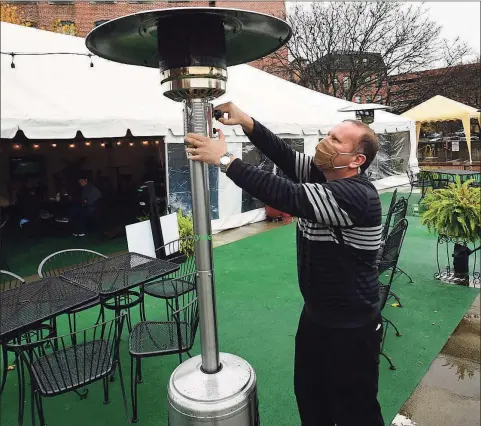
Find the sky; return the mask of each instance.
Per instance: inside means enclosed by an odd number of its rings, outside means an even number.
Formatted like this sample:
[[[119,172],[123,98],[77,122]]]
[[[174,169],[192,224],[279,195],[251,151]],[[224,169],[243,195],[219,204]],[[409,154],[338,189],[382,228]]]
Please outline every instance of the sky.
[[[428,12],[431,19],[442,26],[441,37],[452,41],[459,37],[469,45],[474,52],[473,58],[481,53],[480,38],[481,40],[481,3],[477,1],[469,2],[425,2],[424,7]],[[296,2],[286,1],[287,9]],[[422,2],[403,2],[407,5],[411,4],[416,5]]]

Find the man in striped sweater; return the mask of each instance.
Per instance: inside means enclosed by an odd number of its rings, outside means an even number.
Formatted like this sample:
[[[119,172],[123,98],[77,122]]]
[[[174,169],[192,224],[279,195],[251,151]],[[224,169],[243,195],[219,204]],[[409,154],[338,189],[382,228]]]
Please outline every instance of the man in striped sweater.
[[[281,178],[244,162],[228,153],[225,138],[220,130],[218,140],[194,134],[186,135],[185,142],[191,146],[186,149],[190,159],[217,165],[237,185],[269,206],[298,217],[297,236],[297,258],[299,287],[305,301],[296,337],[294,385],[302,426],[380,426],[384,425],[377,397],[379,356],[382,330],[379,302],[379,289],[376,259],[381,240],[381,205],[377,191],[364,174],[378,151],[378,139],[372,130],[361,122],[348,120],[334,127],[326,138],[319,143],[313,156],[298,153],[258,122],[230,102],[217,107],[225,116],[218,121],[226,125],[241,125],[251,142],[276,164],[289,178]]]

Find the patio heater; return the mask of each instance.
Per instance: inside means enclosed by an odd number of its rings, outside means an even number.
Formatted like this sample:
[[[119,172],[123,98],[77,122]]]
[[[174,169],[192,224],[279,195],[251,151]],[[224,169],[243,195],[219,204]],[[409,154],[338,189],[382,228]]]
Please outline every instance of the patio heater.
[[[342,112],[355,112],[356,120],[361,121],[368,126],[374,122],[375,110],[387,110],[392,108],[384,105],[370,103],[368,104],[359,104],[346,107],[342,108],[337,111]]]
[[[184,130],[209,136],[213,135],[212,120],[214,112],[210,101],[226,93],[227,67],[259,59],[277,50],[288,41],[292,33],[290,27],[283,21],[271,16],[242,10],[215,8],[171,8],[138,13],[112,20],[96,28],[87,36],[86,45],[91,52],[111,61],[140,66],[159,68],[164,95],[170,99],[184,104]],[[201,354],[182,363],[173,373],[168,384],[169,426],[236,426],[259,425],[257,402],[256,373],[248,362],[235,355],[219,352],[216,315],[212,244],[210,238],[197,238],[195,244]],[[211,213],[207,167],[199,162],[190,161],[190,169],[194,231],[197,236],[211,235]]]

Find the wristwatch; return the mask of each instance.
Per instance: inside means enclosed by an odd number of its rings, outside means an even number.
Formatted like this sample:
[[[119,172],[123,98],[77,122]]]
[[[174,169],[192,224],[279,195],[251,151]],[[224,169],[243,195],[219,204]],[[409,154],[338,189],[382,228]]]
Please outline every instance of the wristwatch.
[[[226,173],[227,169],[227,168],[231,162],[232,158],[233,155],[231,153],[227,152],[220,158],[220,168],[221,172]]]

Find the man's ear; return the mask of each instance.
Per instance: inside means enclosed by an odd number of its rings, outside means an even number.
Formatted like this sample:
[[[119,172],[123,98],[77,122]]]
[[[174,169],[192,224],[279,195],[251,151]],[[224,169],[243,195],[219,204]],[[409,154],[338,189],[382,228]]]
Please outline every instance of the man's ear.
[[[355,160],[348,166],[351,168],[356,169],[366,162],[366,156],[363,154],[357,154]]]

